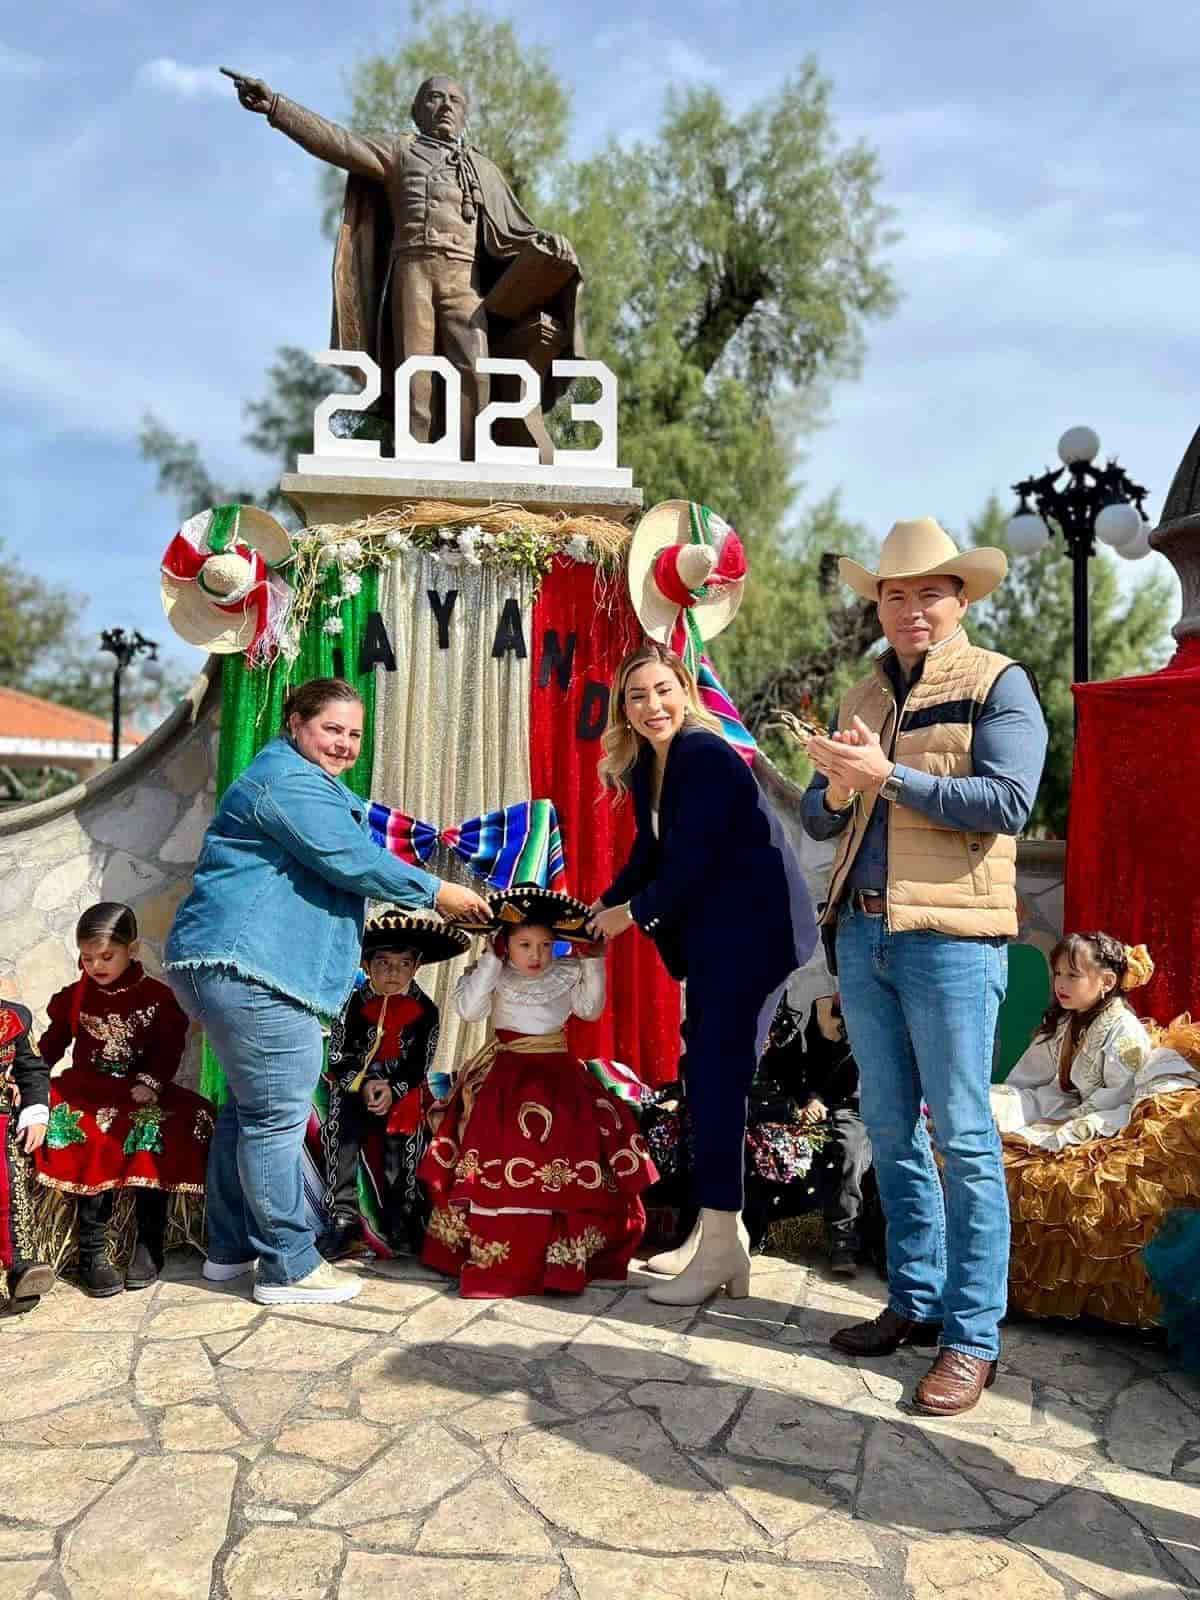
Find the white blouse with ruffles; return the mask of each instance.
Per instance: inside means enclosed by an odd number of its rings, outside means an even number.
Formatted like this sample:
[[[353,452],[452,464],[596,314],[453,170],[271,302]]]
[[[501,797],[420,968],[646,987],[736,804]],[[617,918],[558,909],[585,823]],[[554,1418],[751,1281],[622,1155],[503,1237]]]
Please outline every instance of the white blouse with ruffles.
[[[992,1109],[1000,1132],[1015,1134],[1040,1148],[1055,1149],[1115,1134],[1127,1124],[1134,1100],[1136,1075],[1145,1067],[1153,1047],[1142,1022],[1120,998],[1114,998],[1089,1025],[1080,1039],[1069,1071],[1071,1090],[1063,1091],[1059,1079],[1059,1066],[1066,1043],[1068,1019],[1064,1019],[1051,1037],[1037,1037],[1004,1082],[991,1088]]]
[[[488,948],[471,967],[458,978],[454,993],[455,1006],[465,1021],[478,1021],[490,1016],[494,1028],[530,1035],[545,1034],[559,1030],[572,1014],[591,1022],[603,1013],[606,991],[606,969],[604,957],[556,959],[546,972],[530,977],[523,976]]]

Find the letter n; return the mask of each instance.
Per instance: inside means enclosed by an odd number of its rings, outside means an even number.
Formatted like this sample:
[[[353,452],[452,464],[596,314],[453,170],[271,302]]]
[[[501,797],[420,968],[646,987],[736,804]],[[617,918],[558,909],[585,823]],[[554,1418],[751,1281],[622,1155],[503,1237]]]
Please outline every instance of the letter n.
[[[574,656],[578,637],[574,631],[567,634],[565,648],[560,645],[557,629],[547,629],[544,638],[538,680],[538,688],[548,687],[552,674],[556,675],[561,689],[569,689]]]

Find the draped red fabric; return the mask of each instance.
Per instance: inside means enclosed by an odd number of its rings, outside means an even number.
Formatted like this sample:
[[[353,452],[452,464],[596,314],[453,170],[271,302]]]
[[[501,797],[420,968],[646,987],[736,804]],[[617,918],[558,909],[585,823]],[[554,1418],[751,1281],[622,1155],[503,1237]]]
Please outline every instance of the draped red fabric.
[[[1104,930],[1129,944],[1144,942],[1156,962],[1155,978],[1129,996],[1138,1012],[1164,1022],[1185,1010],[1200,1011],[1200,851],[1196,847],[1196,810],[1200,787],[1200,639],[1187,639],[1164,670],[1150,675],[1073,686],[1078,719],[1069,823],[1064,923],[1068,931]]]
[[[530,745],[531,794],[550,797],[558,812],[567,864],[567,889],[590,902],[608,886],[626,859],[635,833],[630,803],[615,808],[600,788],[595,766],[602,753],[599,736],[605,726],[609,683],[621,658],[643,638],[622,584],[601,584],[594,567],[560,557],[543,581],[534,607],[530,647],[533,669]],[[650,941],[635,929],[617,939],[608,957],[608,1006],[600,1021],[588,1024],[573,1018],[568,1031],[573,1051],[582,1056],[611,1056],[628,1064],[649,1084],[673,1081],[679,1058],[680,992],[666,973]],[[563,659],[574,637],[567,687]]]

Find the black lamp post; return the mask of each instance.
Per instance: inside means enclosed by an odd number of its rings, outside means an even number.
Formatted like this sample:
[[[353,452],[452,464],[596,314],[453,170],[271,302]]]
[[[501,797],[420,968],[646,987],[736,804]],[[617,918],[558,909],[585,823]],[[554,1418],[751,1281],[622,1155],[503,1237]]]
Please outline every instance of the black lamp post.
[[[121,718],[121,680],[124,672],[141,654],[148,654],[149,662],[157,663],[157,642],[149,639],[136,630],[129,634],[122,628],[102,630],[100,648],[116,657],[112,685],[112,762],[120,760]]]
[[[1068,429],[1057,443],[1062,466],[1012,485],[1020,503],[1006,527],[1008,542],[1015,555],[1035,555],[1049,543],[1052,528],[1059,530],[1073,565],[1073,681],[1084,682],[1090,678],[1090,632],[1088,562],[1096,552],[1096,539],[1113,547],[1124,559],[1137,560],[1150,552],[1143,502],[1149,490],[1133,482],[1114,458],[1101,468],[1093,464],[1101,446],[1097,434],[1087,426]]]

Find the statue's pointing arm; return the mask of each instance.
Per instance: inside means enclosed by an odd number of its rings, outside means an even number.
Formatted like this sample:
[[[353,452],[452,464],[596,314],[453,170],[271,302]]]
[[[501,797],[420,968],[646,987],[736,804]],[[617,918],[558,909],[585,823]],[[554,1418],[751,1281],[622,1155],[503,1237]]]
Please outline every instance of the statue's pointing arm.
[[[266,116],[269,122],[311,154],[331,164],[368,179],[384,181],[391,167],[393,147],[390,143],[354,133],[273,91],[261,80],[249,78],[235,79],[239,102],[248,110]]]

